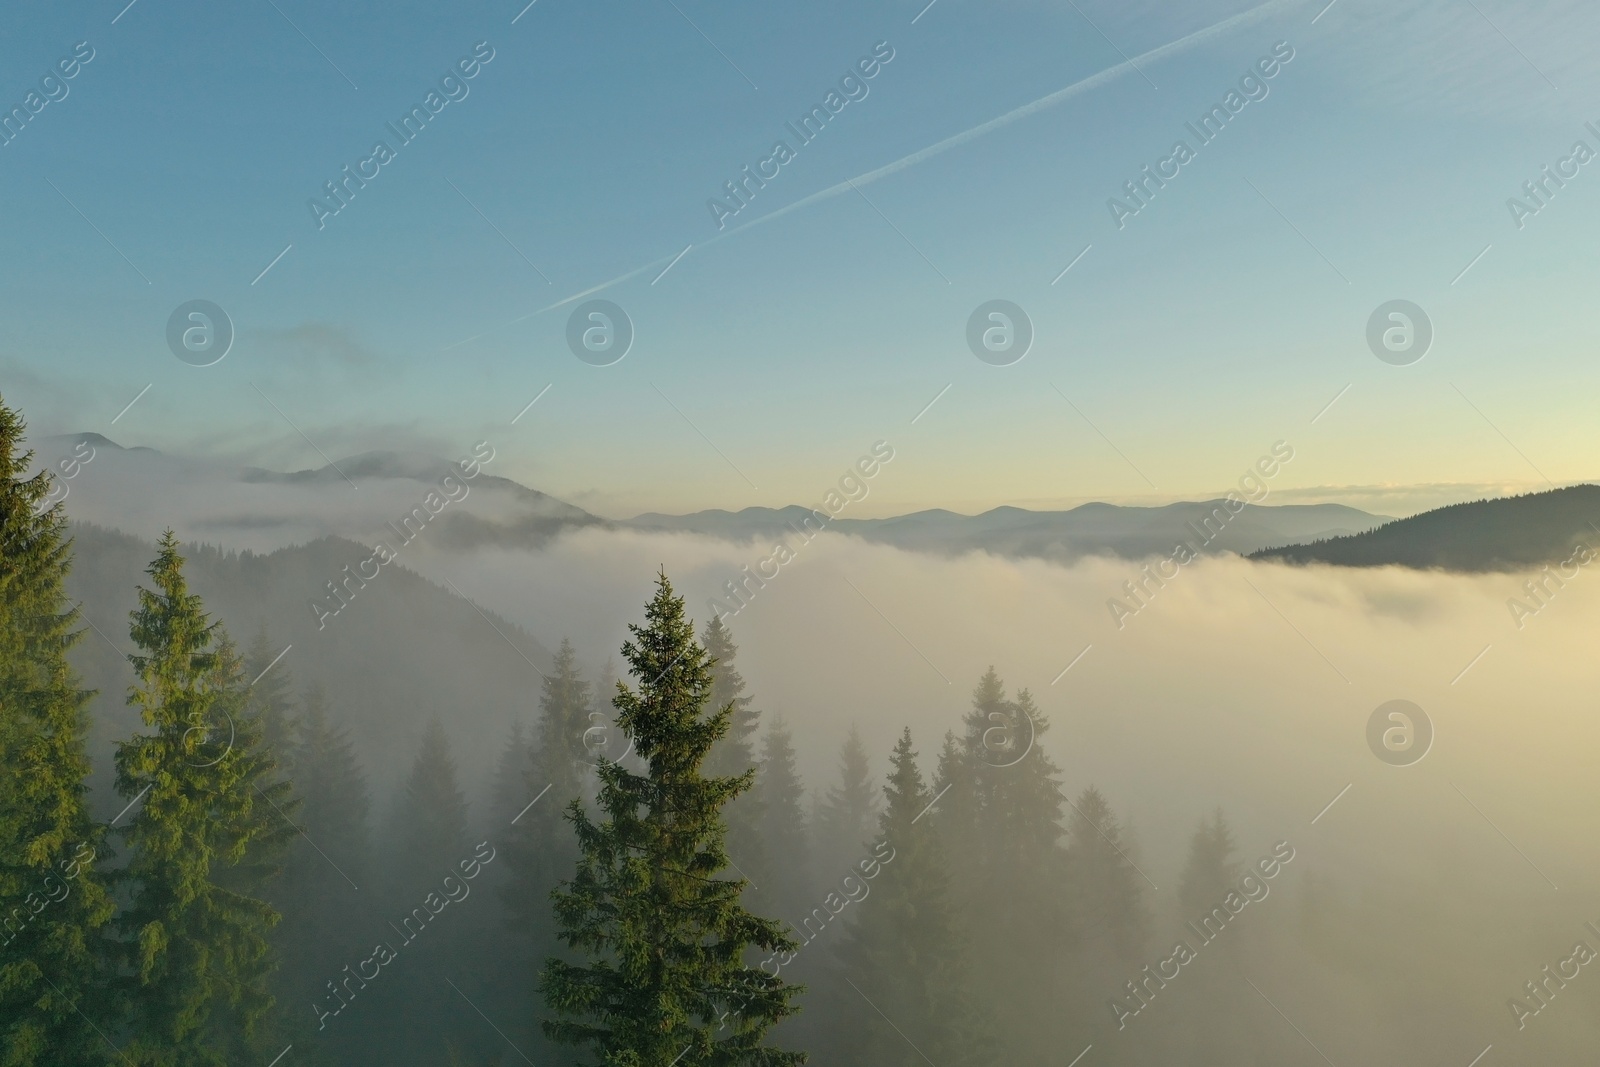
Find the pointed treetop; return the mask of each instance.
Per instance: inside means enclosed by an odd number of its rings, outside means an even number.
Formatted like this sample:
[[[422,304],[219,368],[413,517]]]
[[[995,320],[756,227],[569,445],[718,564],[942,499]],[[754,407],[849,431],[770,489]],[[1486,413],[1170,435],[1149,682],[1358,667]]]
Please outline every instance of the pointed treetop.
[[[23,448],[27,422],[20,413],[5,404],[4,399],[0,396],[0,478],[15,480],[31,466],[34,454],[32,450]]]
[[[991,664],[974,690],[972,700],[973,708],[987,710],[1003,701],[1005,697],[1003,682]]]

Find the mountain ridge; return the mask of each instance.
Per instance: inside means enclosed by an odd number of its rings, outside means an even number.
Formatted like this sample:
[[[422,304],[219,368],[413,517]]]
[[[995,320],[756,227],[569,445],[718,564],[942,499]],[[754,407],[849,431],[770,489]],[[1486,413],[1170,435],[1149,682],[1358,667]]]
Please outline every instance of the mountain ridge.
[[[209,543],[183,543],[189,585],[242,649],[264,628],[275,648],[290,648],[279,667],[292,676],[295,694],[316,682],[328,695],[330,714],[360,739],[360,757],[374,784],[386,790],[409,763],[426,721],[435,714],[450,724],[461,764],[470,769],[474,792],[482,785],[514,721],[531,721],[543,672],[552,669],[551,651],[516,623],[395,562],[359,588],[345,587],[348,605],[321,625],[310,603],[329,596],[325,583],[344,577],[343,569],[368,555],[371,549],[348,539],[330,537],[265,553],[223,550]],[[144,728],[123,697],[135,679],[125,656],[133,650],[126,621],[137,603],[136,586],[151,584],[145,570],[157,551],[152,541],[75,519],[70,526],[74,552],[66,586],[88,629],[70,654],[87,687],[97,691],[92,712],[97,767],[108,768],[110,744]],[[97,797],[110,796],[109,779],[95,782]]]
[[[81,463],[69,506],[77,518],[152,538],[169,523],[184,536],[262,552],[332,536],[369,540],[416,507],[456,466],[447,459],[422,452],[374,450],[343,457],[321,467],[286,472],[125,448],[99,434],[79,433],[42,439],[42,455],[87,441],[102,457]],[[973,515],[937,507],[886,518],[829,518],[826,529],[906,550],[951,555],[974,551],[1068,563],[1091,555],[1135,559],[1169,553],[1177,542],[1194,540],[1188,525],[1204,523],[1222,504],[1221,498],[1141,507],[1090,501],[1067,510],[1037,511],[1005,504]],[[448,551],[484,549],[538,550],[563,533],[583,529],[679,531],[735,541],[775,537],[813,515],[805,505],[708,510],[680,515],[649,511],[629,519],[607,519],[493,471],[487,462],[462,495],[429,524],[428,543]],[[1215,538],[1202,538],[1207,553],[1247,553],[1268,547],[1369,530],[1389,520],[1339,503],[1278,505],[1246,504]]]
[[[1277,560],[1294,565],[1318,563],[1355,567],[1402,566],[1414,569],[1478,573],[1516,570],[1566,560],[1580,544],[1600,544],[1600,485],[1585,483],[1546,491],[1453,504],[1397,520],[1358,534],[1260,549],[1249,556],[1255,560]]]
[[[1223,506],[1222,498],[1143,507],[1091,502],[1063,511],[1034,511],[1005,504],[971,516],[940,508],[875,519],[838,518],[828,521],[828,529],[909,550],[954,554],[969,551],[988,551],[1001,555],[1068,562],[1085,556],[1104,555],[1134,559],[1170,552],[1176,543],[1195,539],[1187,524],[1201,524]],[[1371,529],[1392,519],[1339,504],[1269,505],[1247,504],[1204,549],[1210,553],[1245,553],[1275,544]],[[785,534],[814,513],[813,509],[791,504],[782,508],[752,507],[733,512],[718,508],[679,516],[646,512],[625,523],[633,528],[689,532],[743,541]]]

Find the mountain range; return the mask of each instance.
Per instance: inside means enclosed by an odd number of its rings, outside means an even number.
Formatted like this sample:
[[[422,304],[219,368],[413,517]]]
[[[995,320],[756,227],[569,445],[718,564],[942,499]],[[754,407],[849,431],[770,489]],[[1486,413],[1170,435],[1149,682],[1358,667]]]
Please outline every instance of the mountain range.
[[[1582,484],[1543,492],[1451,505],[1393,521],[1365,532],[1261,549],[1251,554],[1251,559],[1366,567],[1390,565],[1464,572],[1515,571],[1568,560],[1579,546],[1600,547],[1600,485]]]
[[[153,539],[171,525],[185,541],[218,543],[233,549],[267,551],[335,535],[366,543],[384,536],[385,523],[399,523],[453,472],[460,483],[459,460],[417,453],[369,452],[336,460],[323,467],[283,473],[206,457],[175,456],[145,447],[125,448],[96,433],[49,436],[32,443],[37,464],[54,468],[71,517]],[[463,550],[487,546],[537,548],[561,531],[604,523],[597,516],[494,473],[493,446],[486,444],[479,474],[464,483],[465,495],[428,523],[427,542],[432,547]]]
[[[44,438],[36,447],[39,464],[55,466],[57,456],[91,455],[64,484],[69,495],[68,512],[74,517],[152,540],[171,524],[183,539],[263,552],[333,536],[368,543],[421,504],[455,464],[446,458],[414,453],[370,452],[339,459],[319,468],[282,473],[203,458],[174,457],[150,448],[124,448],[100,435],[87,433]],[[1040,558],[1063,562],[1097,554],[1133,559],[1169,552],[1179,540],[1194,540],[1186,524],[1203,522],[1222,502],[1211,500],[1142,508],[1095,502],[1059,512],[1002,507],[972,516],[936,509],[890,518],[832,520],[829,530],[913,551],[952,555],[976,551],[1017,558]],[[684,515],[643,514],[630,519],[605,519],[495,473],[490,459],[459,501],[450,503],[427,527],[429,548],[462,552],[484,547],[537,550],[562,532],[590,528],[685,532],[732,541],[771,540],[812,513],[804,507],[713,510]],[[1209,552],[1247,553],[1271,546],[1329,538],[1373,529],[1389,519],[1339,504],[1246,506],[1205,549]]]
[[[1092,555],[1136,559],[1169,553],[1178,542],[1262,560],[1357,566],[1393,565],[1463,571],[1507,570],[1564,560],[1581,538],[1600,540],[1600,486],[1580,485],[1545,492],[1451,505],[1399,520],[1338,504],[1246,505],[1207,541],[1195,534],[1222,506],[1221,500],[1186,501],[1147,507],[1094,503],[1049,512],[1002,506],[973,516],[936,508],[888,518],[836,518],[824,524],[833,532],[910,551],[950,556],[973,552],[1067,563]],[[125,448],[96,433],[47,437],[35,444],[38,464],[54,467],[71,517],[152,541],[170,524],[187,543],[206,542],[260,554],[335,538],[370,546],[421,506],[458,464],[443,457],[418,453],[366,452],[306,470],[279,472],[206,458],[172,456],[150,448]],[[426,524],[425,548],[448,555],[488,548],[536,552],[562,533],[592,528],[690,534],[765,547],[814,518],[812,510],[798,505],[604,518],[494,472],[493,447],[483,444],[482,471]]]
[[[355,542],[330,536],[266,553],[225,551],[208,545],[183,545],[186,578],[214,621],[221,622],[242,650],[264,633],[273,655],[288,650],[271,669],[287,677],[296,696],[313,682],[323,688],[336,723],[351,730],[370,781],[382,795],[409,767],[427,722],[436,716],[449,724],[463,783],[480,795],[514,721],[534,722],[542,672],[551,669],[552,654],[516,624],[395,563],[353,594],[348,605],[320,627],[307,601],[371,550]],[[73,561],[66,588],[88,628],[70,655],[86,686],[95,690],[92,743],[100,776],[93,785],[102,807],[110,802],[110,745],[143,728],[124,698],[135,679],[129,664],[129,615],[137,603],[136,586],[151,584],[144,571],[157,552],[153,542],[91,524],[73,522]]]
[[[1012,558],[1041,558],[1065,563],[1087,556],[1111,556],[1132,559],[1170,553],[1179,541],[1200,542],[1188,525],[1199,526],[1222,507],[1221,499],[1146,507],[1091,503],[1061,511],[1035,511],[1003,506],[971,517],[938,508],[882,519],[834,519],[828,529],[907,550],[952,555],[978,550]],[[1246,554],[1267,546],[1366,531],[1390,520],[1342,504],[1271,506],[1245,505],[1206,546],[1205,552]],[[753,507],[734,512],[714,510],[679,516],[644,514],[629,523],[636,528],[693,532],[737,541],[776,539],[812,515],[811,509],[792,506],[779,509]]]
[[[529,721],[552,654],[520,626],[428,578],[426,561],[408,556],[362,587],[336,615],[321,619],[308,605],[316,598],[333,605],[328,586],[369,555],[372,541],[424,499],[453,464],[437,457],[371,452],[314,470],[284,473],[174,457],[85,434],[39,441],[39,460],[56,468],[76,542],[68,589],[92,630],[72,655],[87,684],[97,689],[95,743],[100,752],[139,727],[123,699],[129,685],[127,621],[160,530],[171,524],[185,542],[191,585],[242,647],[264,632],[273,647],[290,649],[277,669],[324,688],[340,722],[352,729],[375,786],[389,782],[407,765],[427,719],[438,714],[452,723],[466,780],[481,783],[514,720]],[[1396,521],[1340,505],[1245,506],[1206,547],[1266,561],[1481,571],[1527,568],[1568,559],[1578,543],[1600,545],[1600,486],[1580,485],[1550,492],[1454,505]],[[1169,552],[1178,541],[1197,543],[1195,527],[1216,512],[1216,502],[1180,502],[1156,508],[1090,504],[1057,512],[1004,507],[971,516],[935,509],[892,518],[831,520],[828,529],[875,543],[944,556],[976,551],[1065,562],[1092,555],[1140,558]],[[490,547],[535,551],[564,531],[591,528],[685,533],[743,543],[776,541],[813,514],[800,506],[607,520],[486,470],[418,536],[444,554]],[[80,457],[62,468],[54,456]]]

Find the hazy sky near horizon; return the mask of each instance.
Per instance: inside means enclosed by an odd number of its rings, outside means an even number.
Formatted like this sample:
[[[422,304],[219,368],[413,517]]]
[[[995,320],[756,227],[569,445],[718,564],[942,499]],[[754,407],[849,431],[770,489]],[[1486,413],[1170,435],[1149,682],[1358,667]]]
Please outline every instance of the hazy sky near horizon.
[[[369,448],[464,453],[476,439],[495,442],[502,473],[603,515],[814,501],[879,438],[897,450],[858,514],[1170,499],[1224,490],[1279,439],[1295,447],[1271,502],[1333,499],[1395,514],[1492,489],[1539,488],[1593,477],[1600,428],[1584,405],[1600,381],[1586,282],[1600,209],[1600,164],[1584,164],[1519,220],[1507,203],[1584,143],[1600,153],[1600,70],[1591,59],[1600,10],[1573,2],[1106,3],[826,2],[785,9],[667,0],[628,5],[519,0],[338,10],[287,0],[222,7],[178,0],[113,1],[15,12],[0,48],[0,114],[24,109],[0,151],[6,226],[0,306],[0,391],[42,432],[99,431],[120,442],[294,470]],[[993,298],[1020,305],[1036,333],[1027,357],[1004,367],[981,362],[967,346],[968,316]],[[192,367],[168,350],[168,316],[197,298],[222,306],[237,336],[221,363]],[[568,316],[590,298],[621,305],[636,336],[621,362],[593,367],[568,350]],[[1367,319],[1394,298],[1421,305],[1436,335],[1420,362],[1390,366],[1368,350]],[[1273,49],[1292,54],[1208,144],[1188,130]],[[781,140],[794,154],[721,228],[707,202]],[[1107,203],[1182,138],[1194,154],[1121,226]],[[808,144],[789,129],[876,48],[883,62]],[[394,155],[320,224],[308,202],[382,140]],[[452,96],[408,144],[387,128],[433,90]],[[93,53],[66,81],[39,82],[83,41]],[[475,75],[440,88],[440,78],[477,50]]]

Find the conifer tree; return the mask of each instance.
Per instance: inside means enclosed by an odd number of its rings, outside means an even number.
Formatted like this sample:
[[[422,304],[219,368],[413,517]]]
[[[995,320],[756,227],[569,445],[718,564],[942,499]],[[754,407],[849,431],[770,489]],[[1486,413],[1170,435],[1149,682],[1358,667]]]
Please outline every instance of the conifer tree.
[[[1078,914],[1073,917],[1083,941],[1101,950],[1092,954],[1100,961],[1120,963],[1133,961],[1143,949],[1147,920],[1143,902],[1143,879],[1136,869],[1122,837],[1121,827],[1104,795],[1092,785],[1079,794],[1068,822],[1066,855],[1072,899]]]
[[[738,650],[730,631],[718,615],[704,627],[701,643],[711,660],[712,688],[709,703],[715,709],[731,704],[733,708],[727,733],[714,745],[707,759],[706,770],[707,775],[730,777],[744,774],[756,765],[755,735],[760,723],[760,711],[753,707],[754,697],[745,693],[746,684],[735,664]],[[772,881],[767,875],[767,849],[762,837],[761,797],[754,791],[741,795],[728,806],[724,816],[728,827],[727,847],[732,863],[757,885]]]
[[[274,647],[264,624],[258,630],[245,659],[244,671],[250,684],[247,710],[260,720],[264,743],[270,751],[276,754],[282,773],[288,777],[293,771],[291,759],[295,749],[294,741],[297,725],[293,698],[291,670],[279,655],[285,650]]]
[[[1045,1057],[1061,1034],[1062,1012],[1051,1008],[1065,998],[1058,985],[1060,946],[1070,938],[1069,918],[1062,891],[1066,873],[1062,818],[1066,800],[1058,790],[1059,770],[1046,754],[1040,740],[1050,725],[1025,689],[1009,700],[997,672],[991,666],[976,687],[960,743],[945,746],[935,792],[954,785],[941,801],[939,827],[946,829],[955,875],[955,894],[972,949],[972,972],[1007,1044],[1006,1059],[1028,1061]]]
[[[492,836],[504,840],[504,868],[488,876],[498,880],[496,889],[509,917],[514,952],[506,962],[503,983],[509,1008],[526,1017],[524,1029],[537,1044],[544,1039],[529,1005],[537,1000],[538,976],[544,959],[559,949],[556,926],[551,910],[551,893],[577,862],[578,844],[563,814],[567,805],[575,801],[587,804],[592,794],[593,764],[602,745],[586,746],[586,733],[597,725],[607,736],[613,731],[604,715],[592,720],[594,701],[589,683],[582,677],[572,643],[564,639],[542,684],[535,743],[529,744],[515,774],[513,805]],[[530,1049],[537,1060],[561,1054],[553,1047],[542,1047],[543,1054]]]
[[[104,945],[102,935],[113,908],[95,864],[109,852],[87,810],[85,781],[90,769],[85,749],[87,692],[80,689],[65,654],[79,640],[78,614],[65,598],[64,581],[71,557],[61,507],[50,502],[51,482],[46,472],[25,478],[33,454],[22,449],[24,421],[0,400],[0,1063],[7,1067],[62,1067],[99,1064],[110,1051],[89,1017],[104,1015],[95,993]]]
[[[588,730],[597,723],[589,717],[593,711],[594,695],[590,683],[583,679],[571,641],[564,638],[555,659],[553,672],[542,682],[537,747],[532,752],[533,774],[524,786],[538,785],[534,793],[527,794],[529,799],[548,784],[551,792],[539,806],[555,813],[542,816],[545,826],[560,826],[562,821],[560,813],[570,801],[584,795],[588,766],[594,759],[587,745]]]
[[[1190,918],[1206,913],[1230,892],[1239,875],[1239,865],[1233,858],[1236,847],[1232,833],[1219,806],[1209,822],[1203,817],[1191,840],[1189,853],[1180,879],[1179,900]]]
[[[760,713],[753,706],[753,696],[745,693],[746,684],[735,664],[738,652],[730,630],[718,615],[704,627],[701,643],[706,653],[714,662],[711,668],[713,682],[709,702],[715,709],[731,703],[733,710],[726,734],[717,741],[707,759],[707,772],[725,775],[741,775],[756,763],[754,736],[759,727]]]
[[[910,1067],[930,1061],[945,1067],[969,1067],[990,1061],[986,1029],[975,1010],[963,936],[950,899],[949,862],[940,832],[929,822],[940,815],[922,775],[909,730],[904,730],[892,753],[873,858],[882,864],[868,896],[860,903],[841,955],[842,974],[861,994],[851,1013],[862,1036],[858,1046],[844,1051],[850,1061],[879,1067]]]
[[[329,721],[323,689],[315,685],[305,692],[295,758],[296,788],[303,801],[296,818],[305,834],[292,843],[279,895],[286,918],[277,932],[284,963],[278,988],[285,993],[291,1016],[305,1020],[303,1003],[323,995],[322,982],[347,962],[344,957],[350,932],[369,917],[372,888],[370,881],[370,794],[347,731]]]
[[[539,958],[554,945],[548,897],[565,872],[571,871],[578,854],[577,843],[563,815],[567,805],[584,797],[589,755],[583,736],[593,724],[588,717],[593,704],[589,684],[582,678],[572,644],[564,639],[556,656],[553,671],[542,681],[537,746],[528,748],[528,760],[518,780],[518,802],[508,818],[517,818],[517,823],[506,827],[506,862],[513,875],[502,894],[516,926],[534,932]]]
[[[600,765],[599,821],[592,821],[576,801],[567,808],[582,851],[574,877],[553,895],[563,942],[586,957],[578,964],[550,958],[542,982],[547,1004],[561,1019],[544,1024],[548,1035],[565,1043],[588,1046],[606,1067],[699,1067],[748,1064],[776,1067],[804,1063],[804,1053],[780,1051],[763,1044],[769,1027],[793,1013],[796,988],[745,962],[746,950],[791,951],[798,946],[773,922],[749,913],[739,903],[744,881],[717,877],[728,865],[721,808],[752,785],[753,771],[729,777],[704,774],[708,753],[729,728],[736,706],[732,699],[705,713],[714,686],[707,652],[695,641],[692,623],[663,572],[643,626],[634,625],[622,650],[637,689],[619,683],[613,702],[649,773],[639,776],[610,761]]]
[[[1008,761],[1011,755],[1005,744],[1015,741],[1014,707],[1008,704],[1001,679],[991,665],[974,691],[971,711],[963,718],[961,738],[947,733],[934,778],[934,791],[942,797],[938,827],[950,855],[967,858],[968,862],[959,864],[955,888],[958,897],[969,898],[977,892],[976,880],[983,875],[982,867],[991,843],[985,839],[985,817],[991,809],[989,793],[993,790],[993,775],[986,774],[987,763]],[[997,742],[991,749],[991,738]]]
[[[767,873],[771,880],[763,896],[775,913],[790,920],[804,912],[813,880],[809,852],[808,830],[804,808],[805,789],[798,773],[791,733],[781,717],[775,717],[768,726],[762,740],[762,758],[755,786],[762,815],[761,834],[768,858]]]
[[[396,871],[395,887],[401,901],[410,901],[417,891],[438,881],[445,874],[452,872],[468,846],[469,817],[467,801],[458,784],[457,766],[442,724],[436,715],[427,722],[415,759],[399,793],[394,810],[394,827],[391,838],[396,848]]]
[[[840,751],[840,779],[837,785],[829,787],[821,804],[816,822],[820,861],[830,867],[826,877],[832,877],[832,868],[850,868],[866,852],[877,821],[877,791],[871,780],[869,757],[856,727],[853,723]]]
[[[139,588],[139,606],[132,614],[131,636],[142,653],[130,656],[138,680],[128,697],[152,732],[119,744],[116,754],[118,792],[141,805],[123,834],[131,857],[120,878],[128,887],[128,904],[117,923],[127,936],[125,970],[118,984],[130,1006],[131,1039],[123,1052],[140,1067],[186,1067],[224,1063],[250,1041],[273,1002],[268,990],[268,934],[280,915],[248,890],[259,887],[268,873],[253,862],[261,851],[282,848],[293,803],[264,744],[259,719],[246,712],[243,668],[219,624],[209,621],[199,597],[188,591],[176,538],[169,529],[160,540],[158,555],[147,570],[155,589]]]
[[[1036,894],[1052,895],[1062,872],[1059,865],[1066,798],[1059,792],[1059,769],[1045,752],[1041,742],[1050,725],[1027,690],[1020,690],[1013,701],[1006,699],[1002,681],[991,666],[976,687],[961,742],[942,759],[937,786],[956,785],[948,797],[951,817],[940,821],[942,826],[959,828],[949,834],[975,862],[958,865],[970,875],[963,882],[968,895],[984,895],[1000,883],[1014,892],[1031,882]]]
[[[498,757],[492,781],[488,824],[496,831],[506,827],[527,802],[526,790],[526,776],[534,751],[523,720],[520,716],[513,722],[510,734]]]
[[[980,767],[965,739],[959,741],[953,732],[946,731],[940,750],[931,787],[931,795],[938,797],[940,818],[931,825],[941,839],[941,847],[946,855],[960,860],[953,874],[951,892],[957,900],[969,898],[974,890],[974,881],[982,873],[975,869],[981,864],[987,851],[986,844],[982,839],[983,800],[980,796]]]
[[[443,878],[456,873],[458,861],[472,853],[470,812],[448,736],[438,715],[432,715],[424,725],[410,766],[391,798],[383,840],[386,852],[382,879],[378,887],[382,908],[388,913],[376,928],[412,961],[366,993],[359,1018],[367,1020],[371,1041],[390,1059],[399,1058],[422,1041],[436,1042],[451,1029],[450,1017],[438,998],[439,974],[449,973],[472,956],[471,924],[463,921],[477,907],[471,903],[460,909],[452,906],[421,928],[396,917],[410,915],[431,896],[438,898]]]
[[[300,803],[289,777],[294,756],[293,736],[299,725],[294,718],[288,668],[282,660],[273,665],[274,654],[266,655],[271,643],[263,628],[258,634],[254,651],[241,661],[225,629],[217,628],[218,665],[239,691],[231,720],[220,722],[204,745],[215,756],[228,745],[242,754],[243,788],[256,792],[261,826],[240,863],[225,866],[218,874],[219,883],[244,895],[269,902],[278,910],[282,876],[292,847],[301,836],[296,822]]]
[[[1225,990],[1238,987],[1242,980],[1238,960],[1250,934],[1261,932],[1255,923],[1246,923],[1229,930],[1216,948],[1207,948],[1207,968],[1219,977],[1184,993],[1170,1010],[1173,1027],[1182,1033],[1186,1052],[1207,1062],[1242,1062],[1260,1053],[1259,1042],[1241,1033],[1237,1027],[1229,1024],[1233,1002]],[[1179,885],[1180,917],[1188,923],[1200,923],[1233,892],[1242,872],[1234,858],[1235,840],[1219,806],[1209,820],[1203,816],[1193,836]]]

